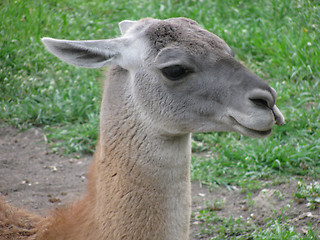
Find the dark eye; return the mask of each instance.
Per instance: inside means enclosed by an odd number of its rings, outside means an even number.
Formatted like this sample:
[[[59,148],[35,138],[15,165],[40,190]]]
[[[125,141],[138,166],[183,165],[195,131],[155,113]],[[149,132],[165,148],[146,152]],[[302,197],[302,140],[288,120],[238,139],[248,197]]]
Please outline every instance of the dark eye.
[[[174,66],[169,66],[162,69],[161,70],[162,74],[167,78],[172,81],[176,81],[179,80],[189,74],[191,72],[188,69],[180,65],[172,65]]]

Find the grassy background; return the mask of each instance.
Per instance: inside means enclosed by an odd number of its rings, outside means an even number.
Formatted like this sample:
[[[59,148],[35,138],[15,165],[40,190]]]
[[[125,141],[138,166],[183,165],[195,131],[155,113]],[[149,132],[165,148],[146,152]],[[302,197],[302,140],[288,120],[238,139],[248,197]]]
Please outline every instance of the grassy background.
[[[273,0],[241,1],[237,0],[211,1],[188,0],[182,1],[158,1],[150,0],[134,1],[112,0],[108,1],[60,0],[0,0],[0,120],[2,124],[10,124],[23,129],[35,126],[44,127],[49,142],[54,149],[68,153],[84,153],[93,152],[97,135],[102,74],[99,70],[80,69],[61,62],[46,52],[39,39],[45,36],[69,39],[88,39],[111,38],[120,35],[117,25],[119,21],[126,19],[136,20],[145,17],[166,18],[180,16],[191,18],[199,22],[202,26],[223,38],[234,50],[238,59],[256,73],[268,81],[278,92],[277,105],[286,117],[286,125],[274,128],[274,134],[266,139],[259,140],[246,138],[233,133],[194,134],[193,151],[200,154],[194,154],[192,165],[192,177],[208,184],[236,185],[251,189],[261,188],[261,179],[284,179],[308,176],[315,180],[319,180],[320,160],[320,35],[320,4],[318,0]],[[273,239],[264,236],[261,231],[254,239]]]

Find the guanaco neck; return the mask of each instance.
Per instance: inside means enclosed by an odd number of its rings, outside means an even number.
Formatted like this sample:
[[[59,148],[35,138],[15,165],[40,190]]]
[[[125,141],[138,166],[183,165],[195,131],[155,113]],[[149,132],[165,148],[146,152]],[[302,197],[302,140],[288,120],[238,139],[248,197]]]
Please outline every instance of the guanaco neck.
[[[109,79],[106,84],[102,103],[100,129],[100,147],[95,162],[97,178],[96,197],[96,219],[102,234],[100,239],[171,239],[188,239],[190,210],[190,150],[191,134],[173,135],[163,134],[141,121],[133,107],[127,99],[130,99],[124,90],[122,79]]]

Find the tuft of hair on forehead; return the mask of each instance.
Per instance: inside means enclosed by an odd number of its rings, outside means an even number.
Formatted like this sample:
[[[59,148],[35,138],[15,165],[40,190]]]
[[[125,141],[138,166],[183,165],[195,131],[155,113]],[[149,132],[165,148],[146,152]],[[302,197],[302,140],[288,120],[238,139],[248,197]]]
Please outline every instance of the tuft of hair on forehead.
[[[171,46],[177,46],[186,47],[191,52],[201,54],[205,54],[208,50],[215,49],[220,49],[224,51],[228,50],[226,43],[221,39],[212,33],[200,27],[198,23],[193,20],[185,18],[172,18],[170,19],[163,20],[147,19],[143,19],[144,24],[148,25],[145,29],[145,35],[151,46],[157,52],[166,47]]]

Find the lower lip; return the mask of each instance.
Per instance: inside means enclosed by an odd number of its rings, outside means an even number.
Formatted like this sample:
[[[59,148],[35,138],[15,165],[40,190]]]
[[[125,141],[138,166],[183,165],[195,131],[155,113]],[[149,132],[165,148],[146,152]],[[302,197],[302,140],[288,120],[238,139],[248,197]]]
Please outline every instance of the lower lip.
[[[245,133],[243,134],[258,135],[263,137],[264,136],[270,135],[272,131],[272,129],[261,131],[253,129],[248,128],[240,124],[235,118],[231,117],[231,119],[235,122],[237,127],[242,131],[239,131]]]
[[[238,125],[240,131],[239,132],[247,136],[252,137],[265,137],[271,134],[272,130],[270,129],[271,130],[261,131],[255,130],[248,128],[245,127],[240,125],[240,126]]]

